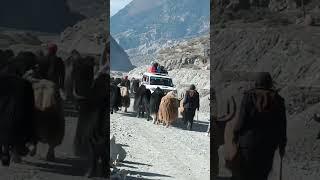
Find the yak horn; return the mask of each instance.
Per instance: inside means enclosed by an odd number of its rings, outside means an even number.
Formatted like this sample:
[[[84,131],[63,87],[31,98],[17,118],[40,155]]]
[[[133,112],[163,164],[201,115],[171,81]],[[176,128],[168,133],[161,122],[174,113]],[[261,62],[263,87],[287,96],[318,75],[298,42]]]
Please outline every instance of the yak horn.
[[[233,96],[230,98],[232,98],[233,110],[233,112],[223,116],[219,117],[217,117],[217,121],[222,121],[227,122],[231,120],[235,117],[237,109],[235,100]]]
[[[75,90],[75,86],[74,85],[73,88],[73,96],[77,99],[86,99],[86,97],[78,95]],[[73,84],[75,85],[75,83]]]

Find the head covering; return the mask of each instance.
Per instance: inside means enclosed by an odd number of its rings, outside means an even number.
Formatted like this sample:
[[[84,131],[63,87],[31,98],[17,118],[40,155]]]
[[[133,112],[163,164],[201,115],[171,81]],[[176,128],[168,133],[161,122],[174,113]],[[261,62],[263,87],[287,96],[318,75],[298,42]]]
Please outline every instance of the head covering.
[[[189,87],[190,90],[195,90],[196,88],[194,84],[190,85],[190,89]]]
[[[258,74],[255,81],[255,87],[258,88],[271,89],[273,86],[273,81],[271,76],[270,73],[266,72],[262,72]]]
[[[49,44],[48,45],[48,55],[55,55],[58,49],[57,45],[52,43],[51,43]]]

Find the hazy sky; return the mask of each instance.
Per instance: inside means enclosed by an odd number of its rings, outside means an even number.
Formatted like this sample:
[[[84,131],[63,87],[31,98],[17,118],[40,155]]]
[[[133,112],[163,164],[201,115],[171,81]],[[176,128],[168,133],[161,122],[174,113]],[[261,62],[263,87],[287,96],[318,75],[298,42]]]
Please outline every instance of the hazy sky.
[[[133,0],[110,0],[110,16],[113,16],[115,14],[121,9],[131,2]]]

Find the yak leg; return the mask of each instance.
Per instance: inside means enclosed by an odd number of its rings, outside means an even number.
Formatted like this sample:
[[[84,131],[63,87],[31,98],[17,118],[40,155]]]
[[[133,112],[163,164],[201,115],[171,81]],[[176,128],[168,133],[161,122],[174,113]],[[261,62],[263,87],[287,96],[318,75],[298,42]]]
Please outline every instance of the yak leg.
[[[213,179],[215,179],[219,174],[219,156],[218,149],[219,151],[219,146],[218,144],[214,142],[213,145],[213,166],[212,170],[213,174]]]
[[[9,145],[1,145],[1,161],[3,166],[9,166],[10,164],[10,158],[11,160],[9,149]]]
[[[37,149],[37,143],[29,143],[31,144],[27,144],[27,146],[29,150],[29,155],[33,157],[34,156],[36,155]]]
[[[156,114],[154,114],[152,115],[153,123],[154,125],[156,121],[157,119],[157,118]]]
[[[127,112],[127,108],[126,106],[124,112]]]
[[[15,163],[21,163],[22,161],[22,159],[18,152],[17,148],[15,147],[13,147],[12,152],[12,161]]]
[[[55,146],[49,144],[49,147],[46,158],[47,161],[54,161],[55,159]]]
[[[148,110],[146,113],[147,117],[147,121],[151,120],[150,119],[150,113],[149,115]]]
[[[89,167],[87,171],[85,176],[88,177],[92,177],[96,176],[97,162],[96,156],[93,146],[94,145],[90,143],[88,158]]]

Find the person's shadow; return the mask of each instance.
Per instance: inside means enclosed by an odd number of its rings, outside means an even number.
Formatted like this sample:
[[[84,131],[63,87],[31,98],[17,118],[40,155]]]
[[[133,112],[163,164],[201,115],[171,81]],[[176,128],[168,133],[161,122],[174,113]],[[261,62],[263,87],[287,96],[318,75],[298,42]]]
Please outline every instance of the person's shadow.
[[[38,168],[40,171],[45,172],[53,173],[71,176],[84,176],[85,168],[85,161],[78,158],[56,158],[54,162],[40,161],[34,162],[28,161],[24,161],[25,164]]]

